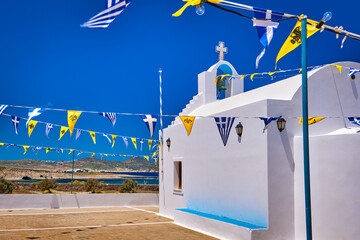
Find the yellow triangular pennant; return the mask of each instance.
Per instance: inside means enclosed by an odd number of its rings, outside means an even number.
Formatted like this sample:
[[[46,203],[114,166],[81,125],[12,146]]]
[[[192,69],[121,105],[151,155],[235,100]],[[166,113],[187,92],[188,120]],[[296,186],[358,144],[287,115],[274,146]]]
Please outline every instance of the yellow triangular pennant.
[[[339,71],[341,75],[342,72],[342,66],[334,64],[331,65],[335,66]]]
[[[95,154],[96,153],[92,153],[91,157],[93,157]]]
[[[63,126],[61,126],[59,140],[58,138],[58,142],[68,130],[70,128]]]
[[[75,149],[70,149],[69,152],[70,155],[74,150]]]
[[[131,138],[132,141],[136,150],[137,150],[136,139],[137,138]]]
[[[46,148],[46,153],[47,153],[51,150],[53,149],[51,148]]]
[[[252,81],[255,75],[259,75],[261,73],[253,73],[250,77],[250,78]]]
[[[158,149],[153,153],[152,158],[154,158],[157,154],[158,156],[159,150],[160,149]]]
[[[325,119],[327,117],[308,117],[308,125],[314,124]],[[299,121],[299,122],[300,127],[303,121],[303,118],[301,117]]]
[[[31,120],[28,125],[28,132],[29,138],[31,136],[32,132],[35,127],[37,123],[37,121]]]
[[[301,34],[301,21],[298,21],[289,36],[284,43],[279,52],[276,59],[276,64],[283,57],[287,54],[292,51],[296,48],[302,43]],[[318,22],[308,19],[307,18],[307,22],[311,24],[307,26],[307,38],[308,38],[320,30],[321,29],[319,29],[315,27],[318,23]]]
[[[0,143],[0,146],[4,146],[4,143]]]
[[[148,140],[149,150],[151,150],[152,141],[154,140]]]
[[[68,125],[70,132],[70,136],[72,136],[73,130],[76,123],[82,112],[80,111],[71,111],[69,110],[67,111],[68,115]]]
[[[149,160],[149,156],[144,156],[144,157],[148,162]]]
[[[108,154],[103,154],[106,156],[108,156]]]
[[[172,16],[177,17],[181,15],[185,9],[189,6],[194,6],[199,5],[203,2],[200,0],[182,0],[187,2],[183,7],[176,12],[177,13],[172,14]],[[208,0],[205,2],[218,3],[223,2],[220,0]]]
[[[95,133],[96,132],[89,131],[90,136],[91,136],[94,143],[95,144],[96,144]]]
[[[27,154],[26,153],[30,146],[23,146],[24,150],[25,150],[23,154]]]
[[[271,76],[276,73],[279,73],[281,71],[275,71],[273,72],[269,72],[268,75]]]
[[[180,116],[181,121],[182,119],[183,124],[186,129],[188,136],[190,135],[195,119],[195,117],[187,116]]]
[[[112,136],[113,145],[112,143],[112,149],[115,143],[116,137],[118,136],[114,135],[110,135]]]

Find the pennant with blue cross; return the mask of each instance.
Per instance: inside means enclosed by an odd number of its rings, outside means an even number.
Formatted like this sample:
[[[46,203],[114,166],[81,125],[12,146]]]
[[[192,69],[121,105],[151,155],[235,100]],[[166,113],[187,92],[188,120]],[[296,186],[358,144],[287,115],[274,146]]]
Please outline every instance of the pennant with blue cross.
[[[214,118],[218,128],[220,134],[223,142],[224,146],[226,146],[228,139],[233,123],[235,119],[235,117],[216,117]]]

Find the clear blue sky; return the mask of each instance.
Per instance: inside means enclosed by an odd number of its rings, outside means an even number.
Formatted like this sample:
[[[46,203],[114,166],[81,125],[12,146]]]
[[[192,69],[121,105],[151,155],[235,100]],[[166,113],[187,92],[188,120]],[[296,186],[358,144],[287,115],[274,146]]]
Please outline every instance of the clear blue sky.
[[[259,69],[255,70],[255,58],[263,50],[251,21],[206,5],[206,13],[202,16],[196,15],[194,7],[188,8],[180,18],[170,16],[185,3],[179,0],[161,0],[157,1],[135,0],[123,11],[107,29],[82,29],[80,25],[102,10],[105,5],[103,0],[39,0],[37,1],[0,1],[0,27],[1,31],[0,46],[0,104],[9,104],[40,107],[49,107],[66,109],[159,114],[159,90],[158,69],[163,67],[163,105],[165,114],[178,114],[197,92],[197,74],[206,70],[217,61],[218,57],[214,50],[218,41],[224,41],[230,52],[224,58],[232,63],[239,73],[267,72],[274,70],[274,64],[277,53],[295,24],[295,20],[281,22],[270,46],[260,63]],[[67,134],[58,142],[60,128],[53,128],[48,140],[45,135],[44,125],[38,123],[30,139],[28,138],[24,120],[19,127],[19,135],[15,134],[10,117],[0,116],[0,142],[4,142],[48,147],[75,148],[82,150],[118,154],[147,154],[147,145],[143,147],[143,152],[134,150],[130,142],[127,150],[121,138],[117,140],[113,149],[104,137],[97,135],[97,145],[93,144],[89,134],[84,132],[77,142]],[[307,14],[310,19],[320,20],[324,12],[332,11],[333,17],[328,25],[335,26],[343,25],[344,29],[360,34],[358,11],[360,3],[354,0],[334,1],[292,1],[236,0],[241,3],[293,14]],[[342,38],[336,40],[334,34],[326,32],[316,34],[309,39],[309,65],[317,65],[346,60],[360,62],[360,42],[347,38],[343,49],[340,48]],[[83,113],[75,127],[103,132],[149,139],[149,134],[145,125],[138,116],[128,117],[119,117],[115,127],[106,119],[98,115]],[[47,153],[42,152],[35,156],[33,152],[29,150],[26,156],[22,155],[23,149],[4,148],[0,149],[0,159],[17,159],[30,158],[48,160],[67,160],[72,159],[67,154]],[[299,68],[301,63],[299,48],[280,60],[278,66],[282,69]],[[66,112],[53,112],[47,111],[34,120],[49,122],[67,126]],[[247,90],[271,83],[271,80],[245,80],[245,89]],[[27,117],[27,110],[8,108],[4,112],[22,117]],[[174,119],[164,118],[165,126]],[[153,137],[158,137],[159,122]],[[242,11],[246,15],[252,16],[252,12]],[[119,158],[107,158],[114,160]]]

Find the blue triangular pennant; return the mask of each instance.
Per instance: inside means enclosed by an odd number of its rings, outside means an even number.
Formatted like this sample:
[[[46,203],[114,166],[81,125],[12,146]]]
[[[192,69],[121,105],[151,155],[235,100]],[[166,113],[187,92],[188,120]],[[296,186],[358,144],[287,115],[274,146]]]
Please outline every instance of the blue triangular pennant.
[[[263,133],[266,131],[269,126],[270,123],[275,120],[279,119],[281,117],[273,117],[267,118],[263,117],[259,117],[260,119],[264,121],[265,127],[264,125]]]
[[[235,117],[216,117],[214,118],[218,128],[220,134],[223,142],[224,146],[226,146],[227,142],[231,129],[232,126],[235,119]]]

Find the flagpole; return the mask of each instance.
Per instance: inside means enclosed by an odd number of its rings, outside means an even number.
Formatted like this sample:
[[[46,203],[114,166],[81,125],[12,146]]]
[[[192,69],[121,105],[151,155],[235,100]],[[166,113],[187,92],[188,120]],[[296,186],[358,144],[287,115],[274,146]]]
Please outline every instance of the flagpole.
[[[302,29],[301,33],[302,41],[302,104],[303,126],[303,142],[304,180],[305,202],[306,227],[306,240],[312,240],[312,234],[311,211],[311,199],[310,176],[309,151],[309,141],[308,118],[308,89],[307,66],[307,16],[304,16],[301,20],[301,25]]]
[[[72,166],[72,174],[71,189],[71,195],[73,191],[73,181],[74,167],[74,157],[75,151],[73,151],[73,155]]]
[[[161,165],[161,169],[160,174],[161,172],[161,177],[163,188],[164,191],[165,190],[164,187],[163,176],[164,178],[163,169],[163,123],[162,119],[163,115],[162,106],[162,70],[160,67],[159,72],[159,82],[160,104],[160,137],[159,141],[161,154],[161,159],[160,157]],[[165,206],[165,195],[163,190],[163,205]],[[159,153],[160,155],[160,152]],[[159,165],[160,167],[160,164]]]

